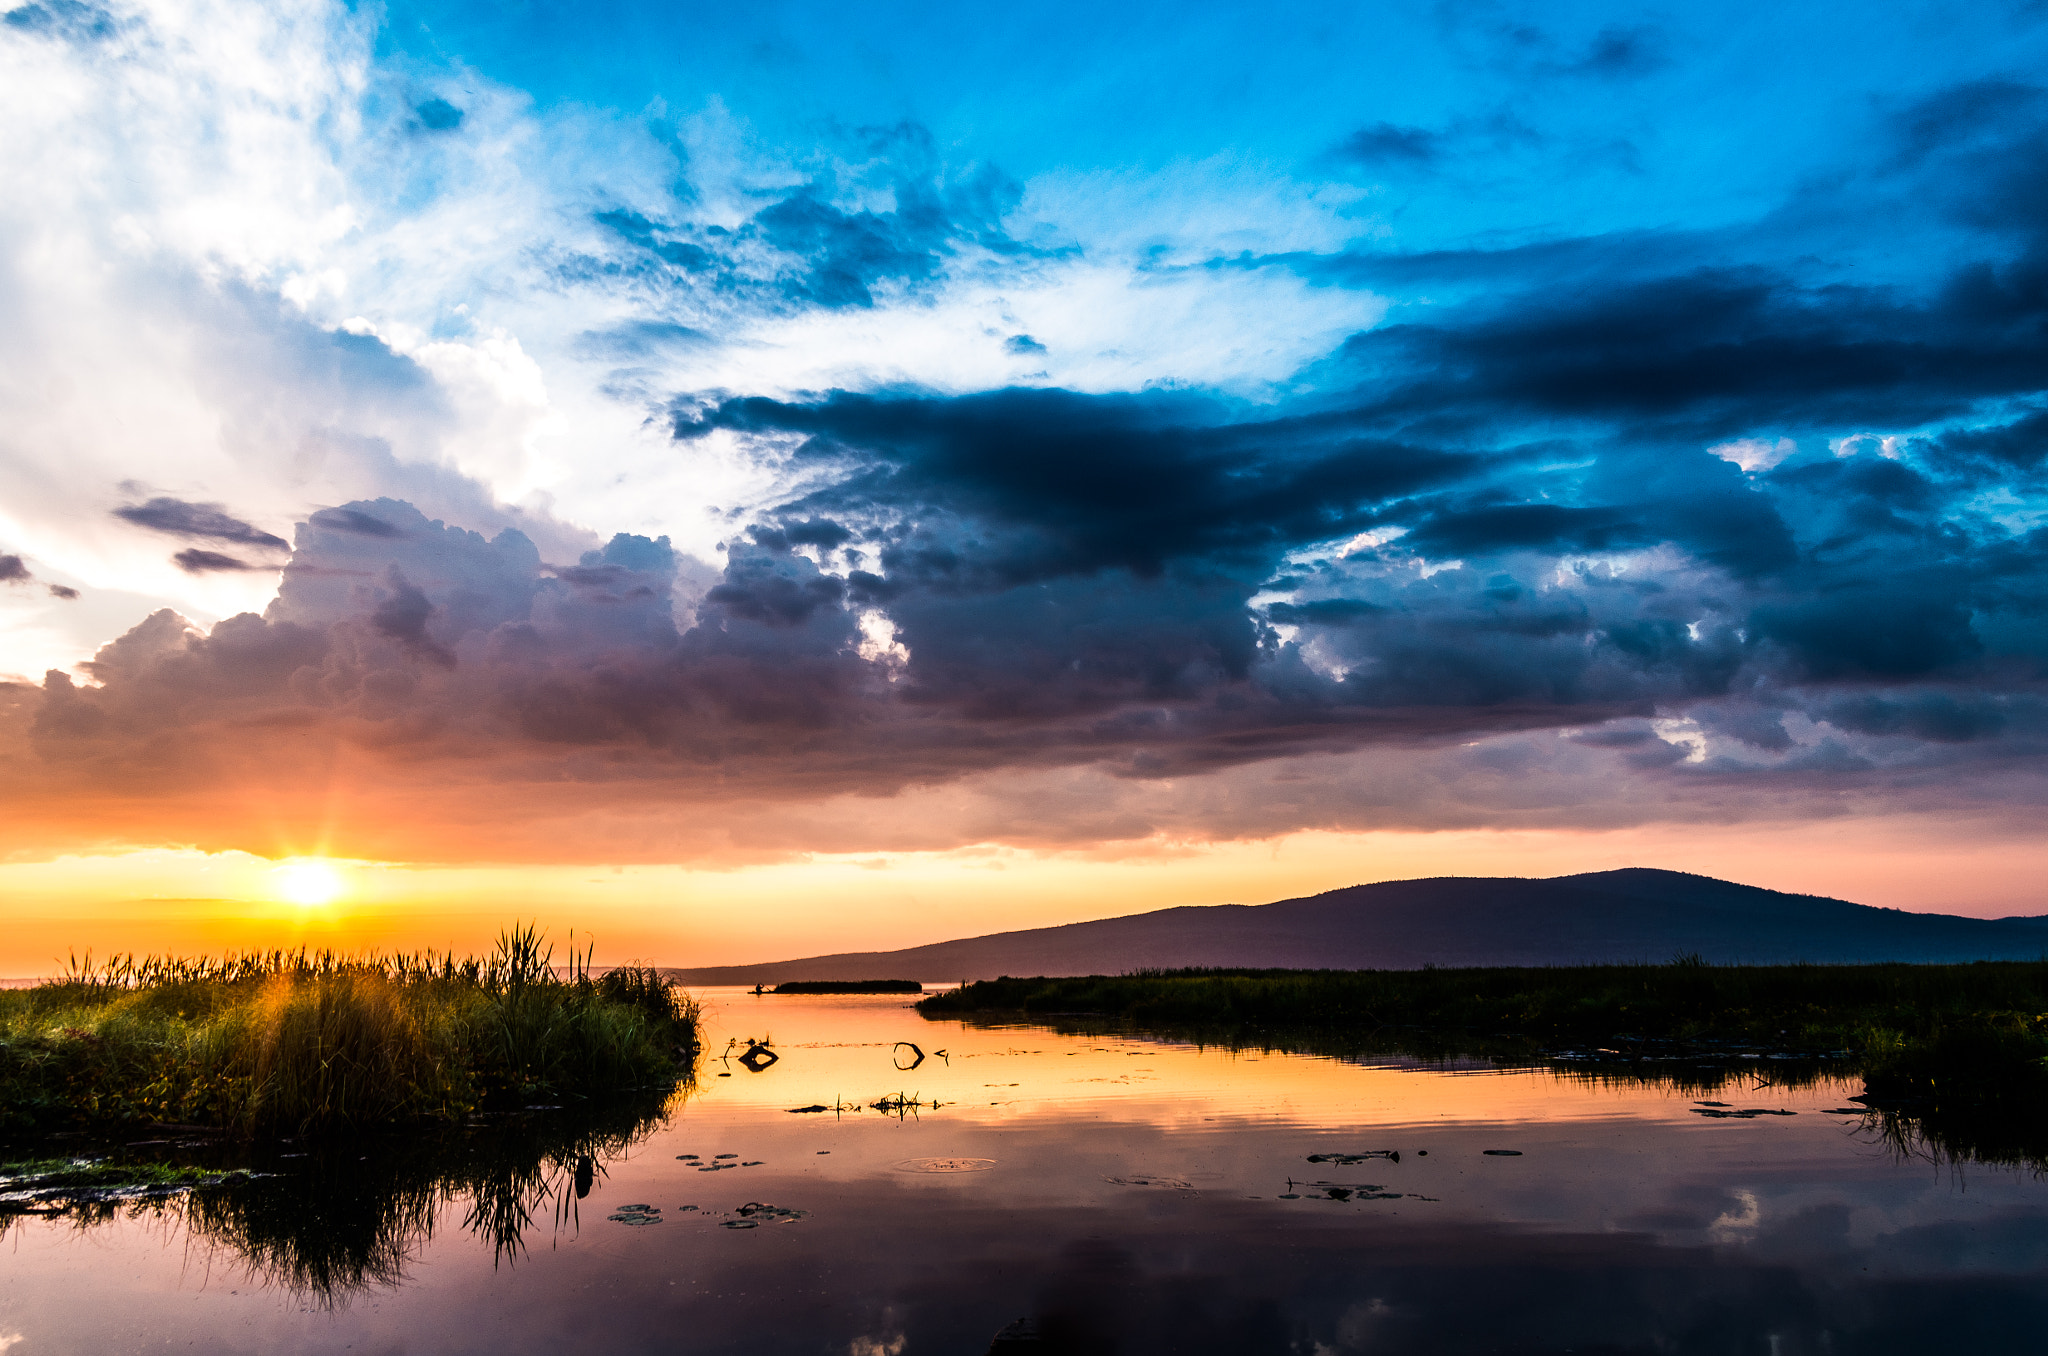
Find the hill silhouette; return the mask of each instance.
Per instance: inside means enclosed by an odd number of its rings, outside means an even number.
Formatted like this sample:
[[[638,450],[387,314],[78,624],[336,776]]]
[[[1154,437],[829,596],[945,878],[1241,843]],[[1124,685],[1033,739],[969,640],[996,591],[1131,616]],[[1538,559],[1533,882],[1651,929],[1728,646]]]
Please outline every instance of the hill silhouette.
[[[2039,959],[2048,954],[2048,916],[1981,919],[1871,907],[1819,896],[1789,894],[1675,871],[1631,868],[1543,879],[1447,877],[1360,885],[1263,905],[1185,906],[1108,919],[987,935],[892,951],[843,953],[752,964],[665,971],[686,984],[745,984],[911,975],[934,981],[1016,976],[1114,974],[1145,968],[1215,967],[1344,969],[1662,961],[1691,952],[1715,963],[1961,962],[1984,959]]]

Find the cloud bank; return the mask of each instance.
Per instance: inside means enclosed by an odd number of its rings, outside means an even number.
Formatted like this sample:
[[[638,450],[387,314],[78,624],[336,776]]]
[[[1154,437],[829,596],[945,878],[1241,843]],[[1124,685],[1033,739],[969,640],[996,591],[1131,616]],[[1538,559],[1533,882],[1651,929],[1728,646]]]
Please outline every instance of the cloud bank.
[[[1346,829],[1796,818],[1881,809],[2011,817],[2041,806],[2048,652],[2048,94],[1981,72],[1879,107],[1854,144],[1741,220],[1406,244],[1385,220],[1354,230],[1368,198],[1303,196],[1297,225],[1128,241],[1047,218],[1047,189],[950,151],[915,121],[837,130],[803,153],[760,147],[728,116],[540,111],[474,72],[380,64],[360,21],[314,4],[269,15],[35,6],[9,11],[0,52],[29,87],[73,91],[68,109],[30,109],[54,139],[126,155],[92,103],[173,89],[137,143],[212,146],[131,202],[112,178],[57,174],[79,201],[0,213],[19,308],[20,420],[1,459],[15,507],[0,523],[0,601],[122,617],[90,660],[0,690],[0,842],[15,853],[152,842],[441,860],[739,860],[782,852],[1003,841],[1055,846]],[[1570,136],[1475,110],[1366,118],[1305,154],[1300,172],[1458,180],[1586,150]],[[1617,100],[1682,76],[1681,41],[1614,23],[1575,37],[1485,37],[1500,80],[1577,82]],[[132,377],[101,403],[56,395],[90,350]],[[65,221],[95,272],[30,267]],[[296,189],[251,197],[259,167],[301,166]],[[275,80],[290,55],[322,73],[310,86]],[[229,38],[261,57],[241,72],[220,59]],[[162,443],[137,452],[123,410]]]

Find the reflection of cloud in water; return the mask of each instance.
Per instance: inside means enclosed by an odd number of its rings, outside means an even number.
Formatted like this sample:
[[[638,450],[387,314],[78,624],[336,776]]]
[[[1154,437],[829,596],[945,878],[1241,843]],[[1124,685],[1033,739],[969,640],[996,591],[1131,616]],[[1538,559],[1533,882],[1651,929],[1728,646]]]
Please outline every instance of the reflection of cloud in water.
[[[1738,1189],[1733,1192],[1736,1208],[1725,1211],[1712,1222],[1708,1231],[1717,1241],[1743,1241],[1754,1235],[1761,1222],[1761,1209],[1754,1193],[1745,1189]]]

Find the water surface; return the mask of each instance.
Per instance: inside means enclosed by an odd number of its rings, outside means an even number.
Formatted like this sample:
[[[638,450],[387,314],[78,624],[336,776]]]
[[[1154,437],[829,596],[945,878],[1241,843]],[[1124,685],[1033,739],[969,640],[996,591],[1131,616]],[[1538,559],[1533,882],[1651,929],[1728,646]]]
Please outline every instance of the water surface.
[[[2048,1311],[2048,1184],[2022,1171],[1903,1158],[1856,1115],[1832,1114],[1860,1084],[1772,1087],[1769,1065],[1710,1100],[1795,1115],[1710,1119],[1690,1092],[1576,1082],[1542,1071],[1434,1070],[920,1019],[903,997],[777,997],[710,991],[707,1060],[696,1088],[659,1114],[556,1135],[545,1110],[493,1128],[495,1152],[521,1163],[492,1175],[469,1148],[405,1157],[405,1146],[284,1146],[253,1166],[278,1174],[235,1191],[15,1221],[0,1240],[0,1349],[9,1356],[156,1351],[358,1353],[725,1352],[913,1356],[985,1352],[1006,1328],[1005,1352],[1889,1352],[2034,1350]],[[749,1038],[771,1040],[776,1059],[739,1062]]]

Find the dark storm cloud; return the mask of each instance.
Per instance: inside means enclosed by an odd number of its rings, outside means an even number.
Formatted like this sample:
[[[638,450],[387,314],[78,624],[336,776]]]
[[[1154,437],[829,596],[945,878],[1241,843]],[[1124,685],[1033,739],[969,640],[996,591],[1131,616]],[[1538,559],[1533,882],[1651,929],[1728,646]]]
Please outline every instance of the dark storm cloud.
[[[798,507],[832,511],[844,521],[869,520],[890,572],[916,576],[939,588],[1013,584],[1109,568],[1156,576],[1171,557],[1204,556],[1266,571],[1274,550],[1361,529],[1375,521],[1369,509],[1390,498],[1456,479],[1477,465],[1471,454],[1357,435],[1346,419],[1319,416],[1227,422],[1227,410],[1217,403],[1176,396],[1093,396],[1058,390],[1012,389],[958,397],[833,393],[812,403],[739,398],[676,416],[676,436],[691,441],[716,429],[796,439],[797,457],[847,470],[840,485],[796,502]]]
[[[1914,165],[1900,192],[1946,184],[1981,229],[1976,252],[1919,285],[1819,279],[1796,263],[1727,261],[1765,236],[1639,233],[1487,251],[1330,261],[1325,281],[1445,278],[1471,290],[1357,336],[1308,374],[1319,394],[1258,410],[1180,394],[1098,396],[1052,390],[719,399],[680,404],[674,431],[685,444],[716,429],[771,443],[828,483],[781,507],[845,524],[872,563],[847,572],[849,605],[886,611],[911,654],[903,694],[989,714],[1107,711],[1124,702],[1238,702],[1258,719],[1332,720],[1360,710],[1462,709],[1475,730],[1539,707],[1701,711],[1708,736],[1812,770],[1874,766],[1842,741],[1865,737],[1983,744],[2009,735],[1982,707],[1893,695],[1874,707],[1804,698],[1745,706],[1759,689],[1817,693],[1918,681],[2025,689],[2048,671],[2048,537],[2028,519],[1983,509],[1984,492],[2033,495],[2048,439],[2048,255],[2030,184],[2048,156],[2033,94],[2003,86],[1968,89],[1897,114],[1879,158]],[[1612,75],[1639,72],[1658,58],[1644,33],[1608,33],[1582,59]],[[1659,742],[1658,763],[1696,765],[1687,745]],[[1372,129],[1380,152],[1429,142]],[[1787,727],[1786,709],[1834,734]],[[1744,439],[1770,451],[1748,473]]]
[[[230,514],[219,504],[189,502],[166,496],[156,496],[141,504],[124,506],[113,510],[114,516],[133,524],[166,534],[201,540],[212,540],[270,549],[286,549],[289,544],[281,538],[260,529]]]
[[[1985,399],[2037,390],[2048,347],[2034,281],[2018,266],[1960,274],[1938,297],[1916,303],[1870,288],[1806,289],[1762,270],[1711,270],[1560,295],[1533,294],[1457,323],[1396,323],[1353,339],[1342,355],[1362,379],[1387,384],[1380,408],[1419,416],[1458,409],[1470,417],[1611,420],[1663,425],[1696,439],[1731,438],[1775,422],[1809,428],[1855,424],[1910,427],[1963,415]]]

